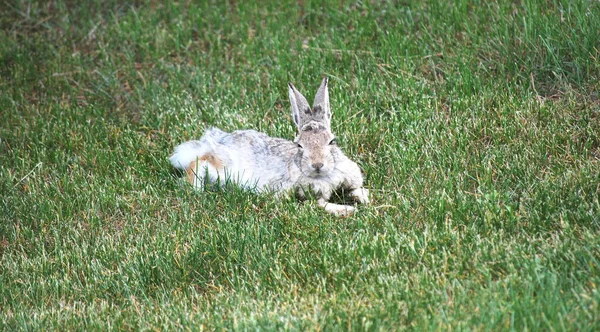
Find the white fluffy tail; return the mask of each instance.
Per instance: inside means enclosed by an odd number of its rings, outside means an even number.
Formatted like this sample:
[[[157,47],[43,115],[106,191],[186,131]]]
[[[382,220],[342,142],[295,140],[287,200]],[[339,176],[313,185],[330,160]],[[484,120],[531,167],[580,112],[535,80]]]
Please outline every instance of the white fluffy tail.
[[[176,146],[173,155],[169,158],[172,165],[176,168],[184,170],[188,169],[191,163],[204,155],[213,151],[219,139],[226,135],[226,133],[216,128],[212,128],[207,130],[200,140],[188,141]]]
[[[176,168],[184,170],[189,168],[190,164],[208,151],[201,141],[188,141],[177,146],[172,156],[169,158],[172,165]]]

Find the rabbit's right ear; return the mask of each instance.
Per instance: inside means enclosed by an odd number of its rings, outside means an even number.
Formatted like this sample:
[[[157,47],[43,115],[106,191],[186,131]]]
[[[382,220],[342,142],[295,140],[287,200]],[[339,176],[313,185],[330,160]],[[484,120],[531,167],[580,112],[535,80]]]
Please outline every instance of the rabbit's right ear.
[[[292,111],[292,117],[294,122],[299,129],[303,121],[303,116],[311,114],[311,109],[305,97],[294,87],[292,83],[288,83],[289,89],[289,95]]]

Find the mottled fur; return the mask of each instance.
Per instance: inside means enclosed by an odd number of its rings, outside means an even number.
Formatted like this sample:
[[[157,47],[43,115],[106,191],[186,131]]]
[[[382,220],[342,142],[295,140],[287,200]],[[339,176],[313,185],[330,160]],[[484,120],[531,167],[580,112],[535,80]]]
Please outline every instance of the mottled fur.
[[[177,146],[170,160],[174,167],[186,170],[187,180],[195,186],[201,188],[207,183],[222,184],[227,180],[248,189],[260,192],[268,191],[277,194],[296,193],[303,197],[308,190],[312,192],[318,197],[318,204],[329,212],[339,215],[344,215],[354,211],[355,207],[351,206],[327,203],[335,190],[345,188],[355,200],[361,203],[369,203],[368,191],[362,187],[363,179],[358,165],[345,156],[341,150],[335,143],[335,138],[330,129],[331,112],[328,98],[327,78],[325,78],[317,92],[312,109],[304,97],[290,82],[289,91],[293,119],[299,131],[293,142],[279,138],[274,138],[253,130],[242,130],[226,133],[217,128],[208,129],[200,139],[183,143]]]

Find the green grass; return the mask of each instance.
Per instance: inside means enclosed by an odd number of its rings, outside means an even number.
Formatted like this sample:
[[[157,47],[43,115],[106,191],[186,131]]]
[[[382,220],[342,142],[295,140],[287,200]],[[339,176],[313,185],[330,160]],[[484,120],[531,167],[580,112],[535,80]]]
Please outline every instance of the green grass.
[[[408,328],[418,330],[596,330],[600,328],[600,43],[600,3],[596,1],[351,1],[246,2],[90,1],[84,6],[72,1],[14,1],[0,5],[0,330],[222,330],[384,330]],[[279,201],[239,190],[198,192],[181,183],[166,159],[176,144],[200,136],[207,125],[226,129],[253,128],[279,137],[294,137],[285,85],[290,80],[311,99],[323,75],[330,77],[330,94],[334,113],[333,128],[345,152],[363,168],[374,203],[350,218],[338,219],[317,208],[315,202]]]

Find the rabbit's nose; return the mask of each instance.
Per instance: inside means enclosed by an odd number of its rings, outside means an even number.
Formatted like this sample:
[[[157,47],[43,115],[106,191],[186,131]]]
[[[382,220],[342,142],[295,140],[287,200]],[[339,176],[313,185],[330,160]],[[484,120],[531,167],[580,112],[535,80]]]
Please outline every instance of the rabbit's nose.
[[[320,163],[313,163],[312,166],[317,172],[321,170],[320,169],[323,167],[323,163],[319,162]]]

